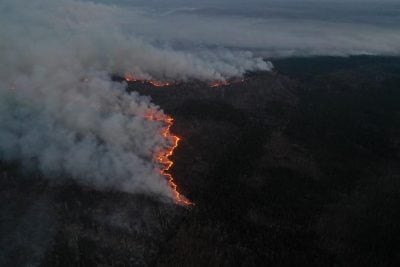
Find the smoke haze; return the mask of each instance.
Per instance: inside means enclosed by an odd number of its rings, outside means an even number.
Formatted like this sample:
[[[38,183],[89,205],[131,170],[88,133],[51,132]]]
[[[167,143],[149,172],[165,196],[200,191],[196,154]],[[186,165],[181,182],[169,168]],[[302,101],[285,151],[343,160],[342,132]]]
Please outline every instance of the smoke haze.
[[[171,42],[178,46],[192,47],[201,45],[211,47],[220,46],[235,49],[247,49],[267,57],[326,55],[334,55],[341,56],[366,54],[373,55],[398,55],[400,51],[400,5],[398,1],[382,0],[351,0],[347,1],[337,0],[285,0],[281,1],[271,0],[215,0],[185,1],[181,0],[163,1],[159,0],[147,1],[134,0],[130,1],[125,0],[113,1],[104,0],[101,2],[117,4],[139,14],[128,19],[134,23],[136,33],[148,37]]]
[[[233,76],[241,76],[246,70],[269,70],[271,65],[247,52],[218,50],[176,51],[165,44],[157,46],[128,32],[124,32],[118,18],[126,16],[125,11],[118,7],[92,3],[65,0],[61,1],[6,1],[0,3],[0,50],[0,160],[13,162],[18,160],[25,168],[38,170],[49,178],[73,177],[79,183],[99,189],[114,189],[129,192],[153,193],[171,197],[171,191],[153,158],[154,152],[170,145],[161,134],[163,123],[145,119],[146,114],[162,114],[161,110],[148,99],[135,93],[129,94],[125,92],[125,85],[111,81],[110,74],[130,74],[143,79],[159,79],[176,80],[199,79],[207,81],[226,79]]]
[[[127,94],[124,85],[110,81],[110,74],[128,74],[140,79],[178,81],[194,80],[221,81],[244,75],[248,71],[269,71],[273,65],[263,60],[264,56],[377,54],[398,54],[400,50],[399,24],[398,3],[370,1],[361,8],[356,2],[324,1],[326,5],[312,1],[229,1],[173,1],[100,1],[96,2],[65,0],[58,1],[40,0],[33,1],[5,0],[0,5],[0,107],[0,159],[4,161],[20,161],[26,168],[38,170],[48,177],[71,177],[80,183],[102,189],[114,189],[130,192],[145,192],[171,196],[170,190],[152,157],[154,151],[169,145],[160,133],[163,126],[160,122],[145,120],[144,115],[149,112],[163,114],[149,99],[135,93]]]
[[[198,265],[267,265],[334,262],[390,263],[390,257],[397,258],[398,224],[399,182],[397,169],[399,140],[398,76],[398,59],[393,63],[387,59],[349,60],[350,68],[340,69],[335,59],[297,60],[287,63],[285,75],[255,75],[243,84],[238,83],[225,89],[213,88],[203,91],[205,84],[220,84],[253,71],[270,71],[274,57],[322,55],[400,55],[400,1],[378,0],[24,0],[0,0],[0,266],[134,266],[159,265],[184,266],[191,262]],[[127,83],[112,81],[113,75],[163,82],[205,81],[199,84],[192,83],[151,90],[151,94],[175,112],[187,139],[174,172],[181,174],[197,208],[190,212],[168,203],[178,197],[162,170],[159,151],[171,151],[171,141],[165,135],[165,124],[160,120],[149,118],[163,118],[165,112],[148,97],[127,92]],[[72,186],[48,187],[42,177],[51,184],[79,184],[83,189]],[[126,192],[130,194],[105,194],[96,190]],[[151,196],[143,198],[132,194]]]

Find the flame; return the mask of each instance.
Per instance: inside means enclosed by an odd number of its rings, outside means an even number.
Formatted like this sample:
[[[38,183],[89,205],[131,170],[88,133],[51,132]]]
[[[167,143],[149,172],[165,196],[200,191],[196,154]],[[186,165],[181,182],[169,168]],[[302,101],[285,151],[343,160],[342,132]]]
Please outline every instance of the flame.
[[[223,80],[217,81],[213,81],[208,84],[211,88],[227,86],[231,84],[241,83],[245,82],[245,79],[243,78],[238,78],[236,79],[231,79],[228,81]]]
[[[209,86],[213,88],[216,87],[220,87],[229,85],[230,84],[226,81],[212,81],[214,82],[210,82],[209,85]]]
[[[171,84],[170,82],[162,81],[150,80],[147,82],[156,87],[163,87],[170,86]]]
[[[124,77],[125,80],[129,82],[135,82],[140,80],[138,79],[137,79],[133,76],[129,74],[125,74]]]
[[[174,201],[178,204],[185,206],[194,205],[186,197],[178,192],[177,185],[174,181],[173,176],[168,172],[174,163],[170,158],[173,155],[174,151],[178,146],[180,139],[179,137],[171,133],[170,129],[173,124],[173,118],[167,115],[160,113],[148,112],[144,117],[149,120],[162,122],[165,125],[162,130],[161,134],[170,145],[166,148],[155,152],[154,158],[160,167],[160,173],[166,178],[169,185],[173,193]]]
[[[137,78],[132,75],[128,74],[125,74],[124,77],[125,80],[129,82],[138,82],[144,84],[150,84],[155,87],[164,87],[172,85],[172,83],[167,81],[160,81],[152,79],[141,79]]]
[[[167,81],[163,81],[151,79],[140,79],[130,74],[126,74],[125,73],[124,78],[127,82],[136,82],[144,84],[149,84],[155,87],[165,87],[170,86],[175,84],[177,83]],[[208,86],[213,88],[227,86],[231,84],[244,82],[246,80],[243,78],[236,78],[232,79],[228,80],[230,81],[224,80],[218,80],[212,81],[208,83]]]
[[[173,165],[173,161],[169,159],[173,155],[174,151],[178,146],[180,139],[179,137],[171,133],[170,129],[173,124],[173,118],[169,116],[162,113],[156,113],[150,110],[143,116],[148,120],[161,122],[165,125],[162,129],[161,134],[166,141],[169,145],[167,148],[161,149],[155,152],[154,159],[159,166],[161,175],[165,177],[172,191],[174,200],[177,204],[185,206],[194,205],[186,197],[179,193],[177,186],[172,175],[168,172]],[[148,83],[155,87],[161,87],[170,86],[172,83],[165,81],[160,81],[148,79],[139,79],[134,76],[129,74],[125,74],[124,79],[129,82],[139,82],[143,84]]]
[[[173,118],[169,116],[162,113],[156,113],[149,111],[143,116],[149,120],[162,122],[165,125],[162,130],[161,134],[165,140],[169,143],[168,147],[155,152],[154,159],[160,167],[160,171],[161,175],[165,177],[172,191],[175,203],[185,206],[195,205],[186,198],[186,197],[179,193],[177,186],[172,175],[168,172],[174,163],[170,158],[173,154],[175,150],[178,146],[180,139],[179,137],[171,133],[170,129],[173,124]],[[174,84],[167,81],[159,81],[151,79],[140,79],[128,73],[124,75],[124,79],[128,82],[138,82],[144,84],[150,84],[155,87],[164,87],[169,86]],[[241,82],[245,81],[242,79],[240,80],[226,81],[222,80],[209,83],[209,87],[217,87],[226,86],[232,83]]]

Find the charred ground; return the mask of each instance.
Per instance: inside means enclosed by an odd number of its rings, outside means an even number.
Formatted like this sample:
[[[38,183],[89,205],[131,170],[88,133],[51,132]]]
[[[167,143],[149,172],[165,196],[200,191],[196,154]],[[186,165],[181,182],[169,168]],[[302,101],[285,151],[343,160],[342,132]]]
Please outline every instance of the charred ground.
[[[2,212],[0,223],[0,265],[17,266],[29,263],[39,263],[44,266],[203,266],[243,266],[332,265],[393,266],[400,261],[398,254],[400,239],[400,172],[399,168],[400,132],[400,59],[383,57],[352,57],[348,58],[318,57],[274,60],[275,72],[250,74],[244,82],[216,88],[211,88],[201,82],[191,82],[159,88],[139,83],[129,83],[128,90],[151,96],[153,101],[174,117],[175,123],[171,130],[183,139],[173,157],[175,164],[171,171],[182,193],[196,204],[190,209],[159,203],[150,197],[111,193],[101,193],[73,185],[50,185],[37,174],[35,178],[21,172],[17,166],[2,165],[0,205]]]

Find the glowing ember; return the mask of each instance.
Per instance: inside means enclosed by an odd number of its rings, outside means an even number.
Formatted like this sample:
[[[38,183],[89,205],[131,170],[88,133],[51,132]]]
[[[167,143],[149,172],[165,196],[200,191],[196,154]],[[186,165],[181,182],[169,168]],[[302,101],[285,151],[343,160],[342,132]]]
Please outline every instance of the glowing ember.
[[[216,87],[220,87],[227,86],[231,84],[240,83],[242,83],[246,80],[243,78],[239,78],[235,79],[231,79],[228,81],[214,81],[210,83],[209,82],[209,86],[214,88]]]
[[[168,86],[172,85],[168,82],[156,81],[154,80],[150,80],[147,82],[156,87],[162,87]]]
[[[160,172],[163,176],[167,178],[168,183],[172,190],[174,199],[176,203],[182,205],[186,206],[193,205],[188,199],[178,192],[177,186],[172,176],[168,171],[172,167],[173,163],[170,159],[178,145],[180,138],[170,132],[170,129],[173,124],[173,118],[164,114],[158,113],[150,112],[144,116],[147,120],[159,121],[165,124],[165,126],[162,130],[161,135],[166,139],[170,146],[163,150],[157,151],[154,156],[154,158],[160,167]]]
[[[175,84],[177,83],[172,82],[155,80],[153,79],[141,79],[135,77],[135,76],[128,74],[124,74],[124,79],[129,82],[136,82],[144,84],[149,84],[155,87],[165,87],[170,86]],[[229,81],[221,80],[216,80],[208,83],[208,86],[213,88],[227,86],[231,84],[237,83],[241,83],[245,81],[245,79],[236,78],[238,79],[233,78],[235,79],[230,79]]]
[[[216,81],[209,83],[209,86],[212,87],[219,87],[229,85],[229,83],[225,81]]]
[[[124,77],[125,80],[129,82],[134,82],[141,81],[137,79],[133,76],[129,74],[125,74]]]
[[[161,81],[149,79],[139,79],[129,74],[125,74],[124,77],[125,80],[129,82],[138,82],[143,84],[148,83],[146,84],[150,84],[155,87],[164,87],[172,85],[172,83],[167,81]]]

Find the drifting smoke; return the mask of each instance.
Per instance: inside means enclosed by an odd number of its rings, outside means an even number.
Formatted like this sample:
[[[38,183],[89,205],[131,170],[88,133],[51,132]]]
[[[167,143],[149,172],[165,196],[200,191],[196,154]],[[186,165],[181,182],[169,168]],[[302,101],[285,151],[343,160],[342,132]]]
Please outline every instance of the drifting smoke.
[[[400,55],[400,2],[395,0],[171,0],[167,1],[159,0],[146,1],[138,0],[97,0],[97,1],[117,3],[135,11],[136,15],[123,19],[137,26],[135,32],[152,39],[156,35],[158,40],[168,41],[186,46],[201,44],[205,46],[219,46],[251,50],[268,57],[307,56],[324,55],[342,56],[355,55]]]
[[[4,0],[0,5],[0,113],[0,161],[17,161],[29,169],[36,169],[49,178],[71,177],[79,183],[101,189],[114,189],[129,192],[153,193],[173,198],[173,192],[154,159],[154,153],[170,146],[163,133],[166,126],[162,121],[146,119],[148,115],[163,117],[162,111],[145,97],[125,92],[125,85],[111,81],[110,74],[131,74],[142,79],[176,80],[201,79],[207,81],[224,80],[234,76],[240,76],[248,70],[268,70],[271,65],[247,52],[214,51],[180,52],[163,45],[156,45],[122,30],[119,24],[113,23],[125,12],[117,7],[69,0],[55,1],[42,0],[36,1]]]

